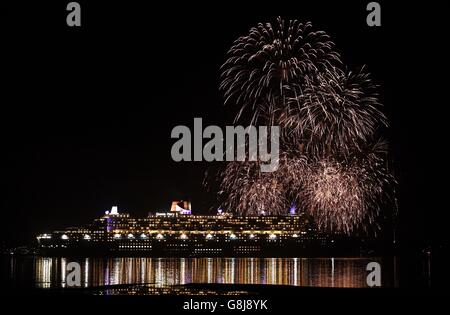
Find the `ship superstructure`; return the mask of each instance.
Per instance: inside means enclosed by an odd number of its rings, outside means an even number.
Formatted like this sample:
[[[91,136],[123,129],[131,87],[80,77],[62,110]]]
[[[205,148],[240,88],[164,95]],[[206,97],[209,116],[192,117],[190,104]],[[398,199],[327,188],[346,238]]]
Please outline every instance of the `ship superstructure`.
[[[321,237],[317,234],[306,216],[302,215],[291,214],[284,216],[237,216],[223,213],[219,210],[216,215],[191,215],[190,203],[182,202],[174,202],[170,211],[152,213],[144,218],[134,218],[128,213],[120,213],[117,207],[113,207],[101,217],[84,227],[68,228],[37,236],[39,247],[43,250],[49,252],[75,252],[121,254],[135,254],[154,256],[169,256],[236,255],[266,255],[301,249],[311,248],[312,245],[323,246],[330,242],[326,237]]]

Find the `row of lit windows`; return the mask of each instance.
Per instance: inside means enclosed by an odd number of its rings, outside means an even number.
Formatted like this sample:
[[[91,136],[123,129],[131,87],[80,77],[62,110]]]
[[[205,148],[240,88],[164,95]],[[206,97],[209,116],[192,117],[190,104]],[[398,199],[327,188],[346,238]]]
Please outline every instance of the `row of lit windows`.
[[[115,233],[113,237],[115,239],[120,239],[124,238],[131,239],[135,239],[139,237],[141,239],[148,239],[150,236],[147,234],[143,233],[137,236],[135,234],[129,233],[124,235],[119,233]],[[245,236],[240,235],[239,236],[233,233],[232,233],[227,237],[231,240],[241,239]],[[153,238],[159,239],[161,240],[166,238],[167,236],[165,234],[159,233]],[[214,233],[214,235],[210,233],[209,233],[204,236],[207,239],[213,239],[217,237]],[[246,236],[250,239],[252,239],[260,237],[259,235],[253,233]],[[277,235],[273,233],[266,236],[270,239],[275,239],[281,236],[277,236]],[[188,239],[189,237],[187,234],[183,233],[178,237],[181,239]],[[296,238],[297,236],[298,238],[298,234],[293,234],[289,236]],[[302,234],[304,233],[303,231]]]
[[[143,249],[149,249],[153,247],[150,245],[119,245],[119,249],[125,248],[140,249],[138,248]]]
[[[291,238],[298,238],[299,234],[286,235],[266,234],[261,235],[255,234],[243,234],[237,235],[232,233],[224,240],[227,242],[234,240],[256,240],[261,238],[261,236],[268,238],[270,240],[282,239]],[[117,240],[124,239],[133,240],[137,239],[144,240],[148,240],[151,238],[158,240],[165,240],[168,236],[159,232],[156,236],[153,236],[143,233],[137,236],[131,233],[123,235],[116,232],[112,238]],[[209,233],[203,236],[207,240],[217,240],[225,234],[213,234]],[[101,240],[94,236],[94,239],[90,234],[85,234],[82,238],[83,240],[92,241],[96,241]],[[76,240],[81,238],[71,235],[64,234],[59,237],[63,240],[68,240],[72,238]],[[178,239],[183,240],[188,240],[189,236],[183,232],[182,234],[178,236]],[[48,234],[45,234],[38,236],[38,239],[50,239],[53,237]],[[304,232],[301,232],[302,235],[306,234],[305,230]],[[194,239],[198,239],[198,237],[194,237]],[[169,235],[170,238],[173,235]]]

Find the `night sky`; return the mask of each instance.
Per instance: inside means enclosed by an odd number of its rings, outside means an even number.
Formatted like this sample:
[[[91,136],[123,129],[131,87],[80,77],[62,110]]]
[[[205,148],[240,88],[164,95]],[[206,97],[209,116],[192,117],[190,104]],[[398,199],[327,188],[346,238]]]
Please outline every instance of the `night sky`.
[[[312,22],[315,27],[330,34],[345,63],[353,68],[366,64],[376,83],[381,85],[380,94],[392,126],[386,136],[390,142],[391,160],[399,184],[400,236],[403,241],[421,245],[448,240],[448,191],[447,127],[446,106],[448,54],[444,48],[443,19],[436,16],[438,8],[415,7],[411,4],[394,6],[382,1],[382,27],[370,29],[365,22],[367,1],[345,2],[333,5],[316,1],[277,1],[270,4],[233,2],[215,2],[204,6],[191,4],[158,6],[150,3],[145,6],[124,1],[113,4],[109,1],[79,1],[82,7],[82,28],[69,28],[66,24],[65,2],[49,4],[34,0],[31,4],[8,4],[1,20],[1,145],[0,184],[1,240],[21,244],[32,241],[36,233],[89,223],[114,204],[136,216],[145,216],[149,211],[168,210],[172,199],[191,199],[194,213],[208,213],[214,206],[215,195],[202,187],[205,170],[216,166],[201,162],[173,162],[170,155],[172,128],[178,125],[193,126],[193,117],[202,117],[204,125],[231,125],[235,112],[224,106],[219,89],[219,69],[233,40],[246,33],[255,23],[275,20],[277,15]]]

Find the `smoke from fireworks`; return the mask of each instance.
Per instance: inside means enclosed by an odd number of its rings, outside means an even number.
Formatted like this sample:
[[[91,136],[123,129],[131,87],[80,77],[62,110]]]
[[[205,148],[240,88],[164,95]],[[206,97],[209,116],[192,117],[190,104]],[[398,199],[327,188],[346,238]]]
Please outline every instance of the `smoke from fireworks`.
[[[340,69],[341,61],[329,36],[321,31],[313,31],[311,23],[304,24],[297,21],[285,21],[278,17],[276,23],[259,24],[251,29],[248,35],[237,38],[228,53],[228,58],[222,67],[221,83],[220,88],[224,94],[226,104],[233,103],[240,106],[235,120],[242,120],[244,112],[251,109],[252,115],[246,122],[253,124],[259,120],[269,125],[278,125],[282,128],[283,136],[280,143],[279,169],[272,173],[261,173],[258,162],[230,162],[220,176],[220,195],[225,197],[223,205],[226,209],[245,215],[286,214],[291,203],[295,202],[299,210],[311,215],[321,230],[342,232],[349,234],[358,228],[366,228],[368,223],[375,224],[382,206],[394,199],[392,186],[395,181],[385,167],[383,142],[377,140],[376,134],[381,126],[387,126],[387,119],[381,111],[381,105],[378,100],[375,86],[364,69],[355,73]]]

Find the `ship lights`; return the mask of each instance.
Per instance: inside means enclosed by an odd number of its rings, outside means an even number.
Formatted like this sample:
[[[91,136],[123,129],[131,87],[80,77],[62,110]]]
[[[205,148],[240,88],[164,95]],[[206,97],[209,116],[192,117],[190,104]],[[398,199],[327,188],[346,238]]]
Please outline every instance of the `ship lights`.
[[[181,239],[187,239],[188,238],[186,234],[184,233],[183,232],[180,236]]]
[[[38,236],[37,237],[38,240],[43,239],[50,239],[52,238],[51,235],[47,234],[42,234]]]

